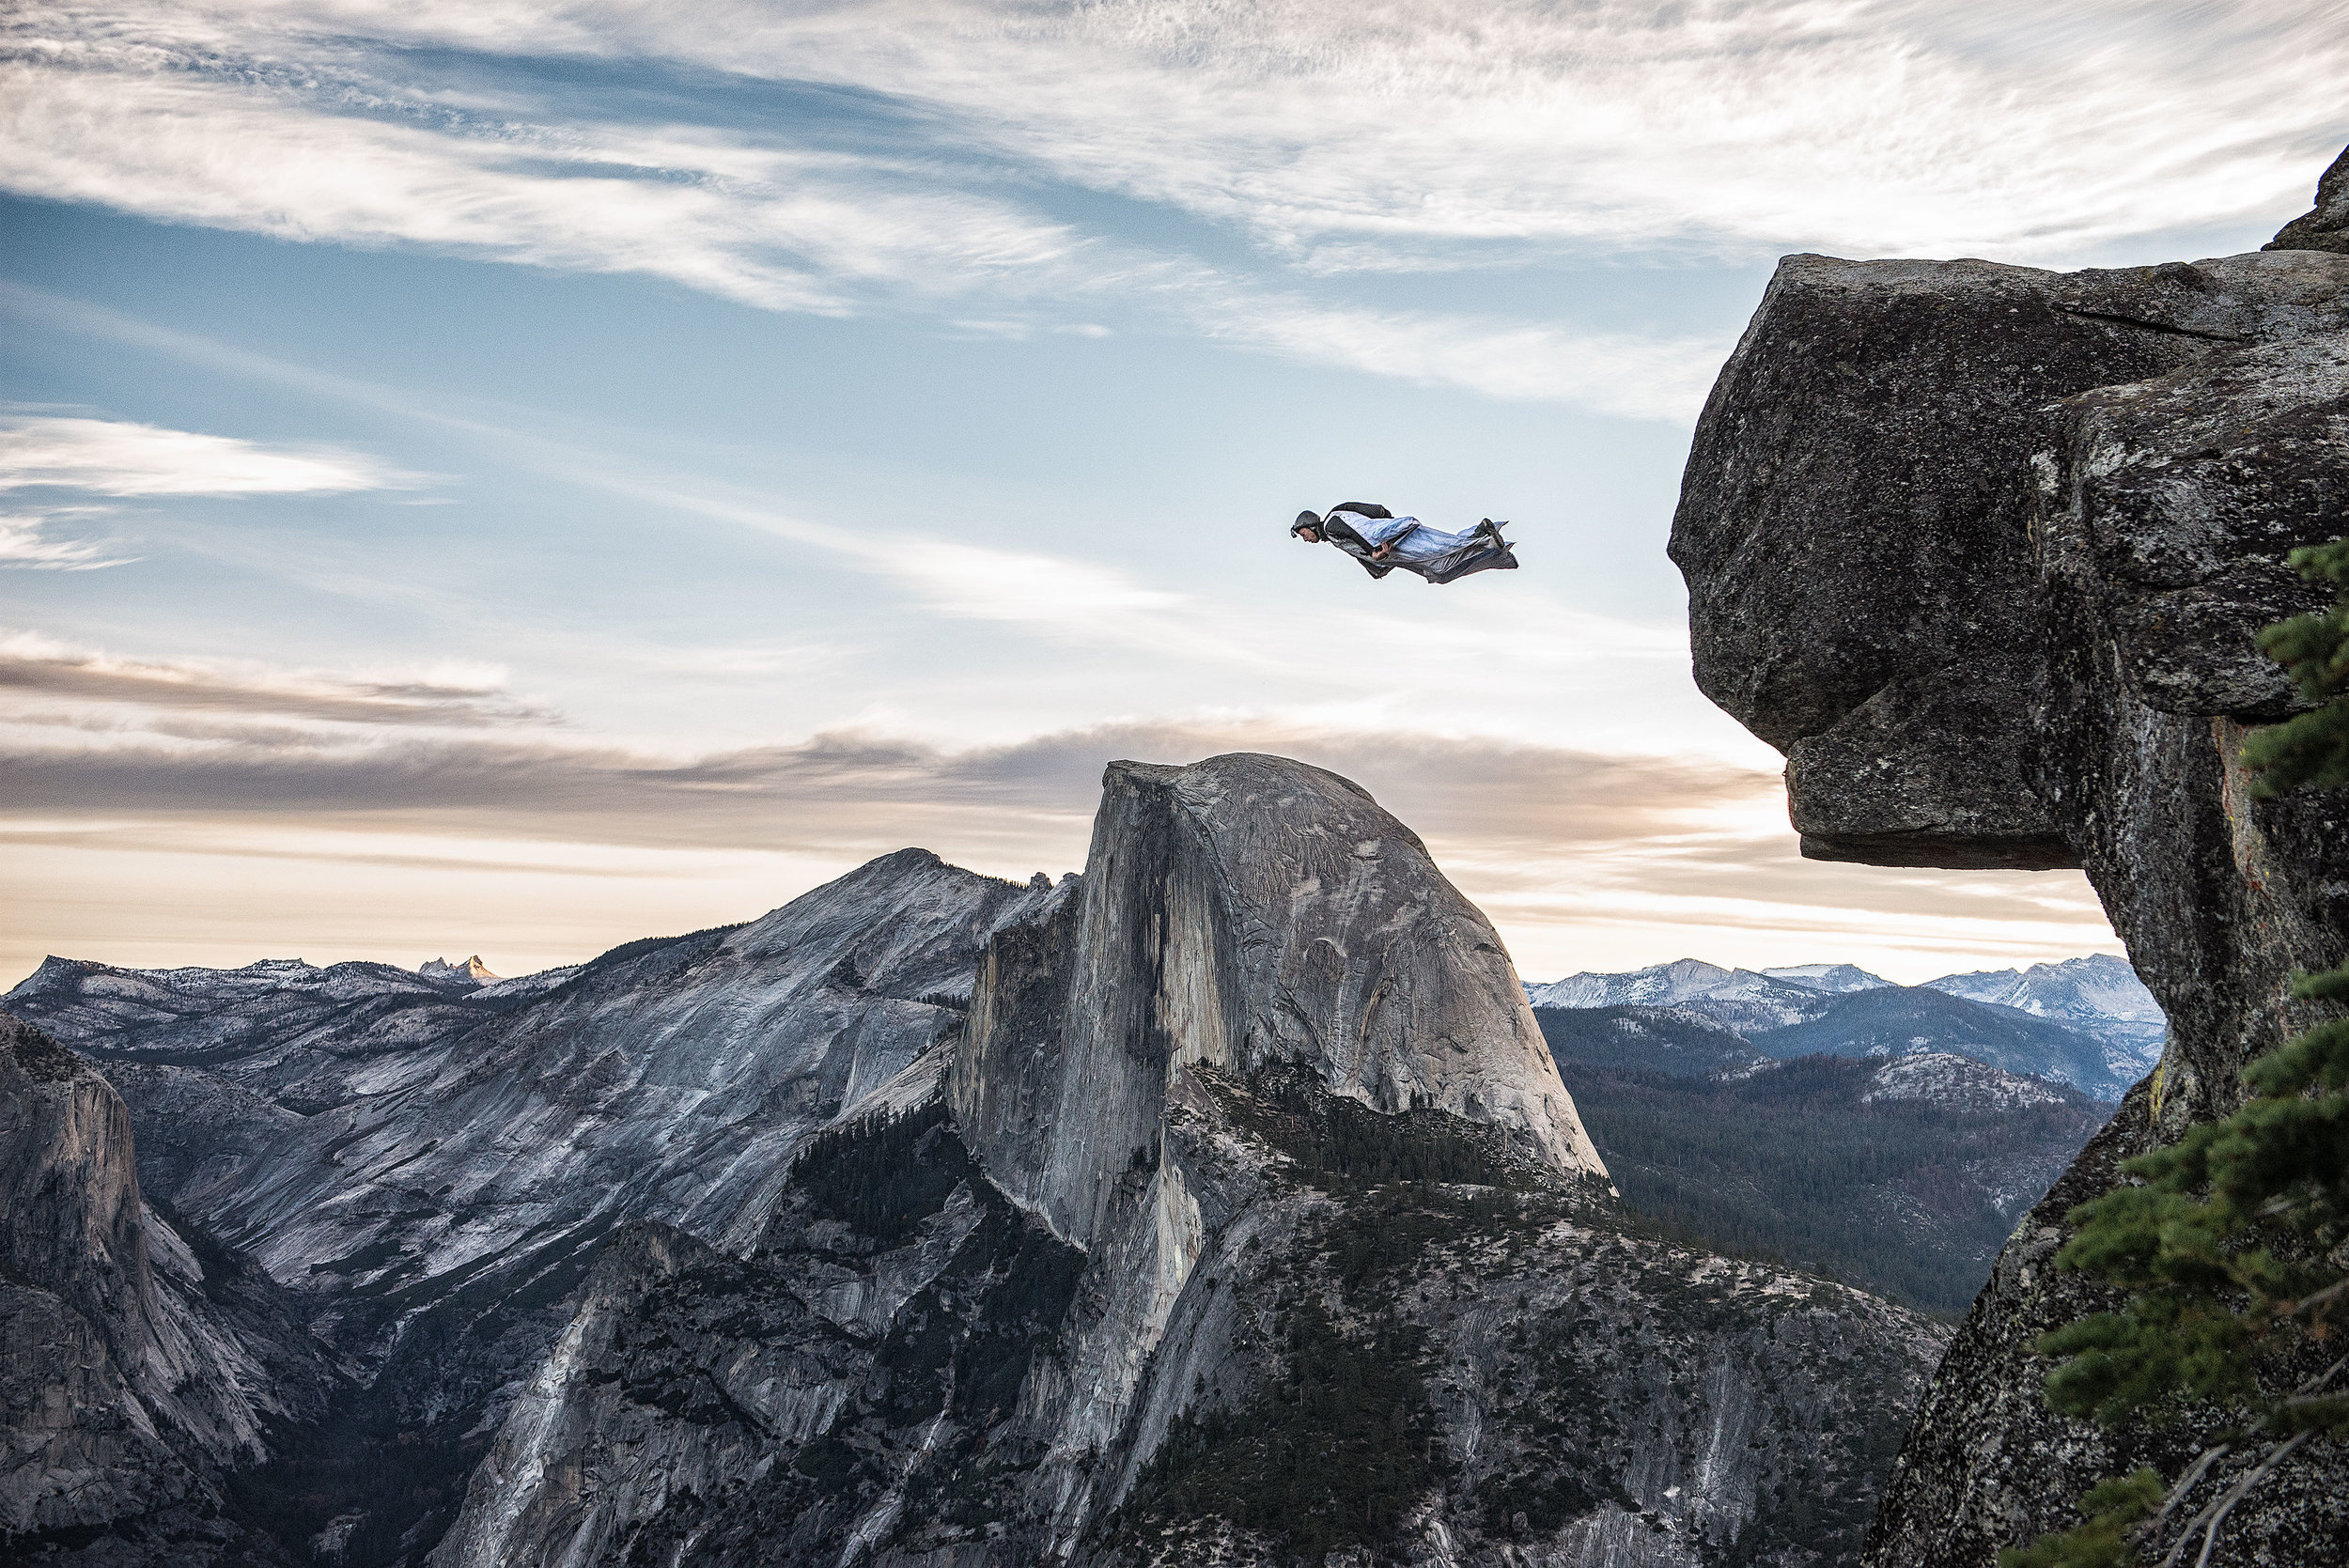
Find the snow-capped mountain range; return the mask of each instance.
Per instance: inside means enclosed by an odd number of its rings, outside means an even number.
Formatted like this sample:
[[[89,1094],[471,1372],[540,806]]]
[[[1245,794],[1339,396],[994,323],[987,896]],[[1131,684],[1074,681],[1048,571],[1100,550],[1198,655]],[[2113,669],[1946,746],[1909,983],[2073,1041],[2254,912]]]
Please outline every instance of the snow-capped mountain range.
[[[1817,963],[1751,970],[1685,959],[1624,973],[1586,972],[1526,987],[1532,1005],[1542,1009],[1670,1009],[1723,1025],[1765,1056],[1959,1054],[2004,1069],[2068,1083],[2105,1099],[2115,1099],[2158,1062],[2167,1025],[2159,1007],[2123,958],[2095,955],[2020,970],[1968,972],[1903,987],[1850,964]]]

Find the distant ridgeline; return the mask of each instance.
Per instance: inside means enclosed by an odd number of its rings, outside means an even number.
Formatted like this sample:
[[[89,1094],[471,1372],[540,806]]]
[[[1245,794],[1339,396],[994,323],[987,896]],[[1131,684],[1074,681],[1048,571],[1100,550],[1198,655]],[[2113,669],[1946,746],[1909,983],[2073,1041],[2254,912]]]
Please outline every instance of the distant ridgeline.
[[[1656,1219],[1733,1251],[1786,1260],[1944,1314],[1965,1311],[2015,1224],[2108,1117],[2121,1093],[2158,1059],[2164,1021],[2124,960],[2099,955],[2016,970],[1952,975],[1914,987],[1895,986],[1847,964],[1734,971],[1689,959],[1624,974],[1581,974],[1527,990],[1564,1081],[1626,1200]]]
[[[2113,1104],[2158,1062],[2167,1024],[2160,1008],[2123,958],[2098,955],[2028,969],[1948,975],[1913,987],[1893,985],[1851,965],[1807,965],[1760,970],[1726,970],[1690,958],[1625,973],[1585,973],[1526,988],[1535,1009],[1580,1012],[1626,1008],[1633,1021],[1658,1026],[1655,1039],[1637,1028],[1618,1027],[1620,1053],[1599,1053],[1596,1034],[1579,1058],[1599,1064],[1680,1072],[1813,1055],[1876,1056],[1951,1052],[2011,1073],[2047,1079]],[[1722,1057],[1691,1068],[1678,1053],[1701,1037]]]

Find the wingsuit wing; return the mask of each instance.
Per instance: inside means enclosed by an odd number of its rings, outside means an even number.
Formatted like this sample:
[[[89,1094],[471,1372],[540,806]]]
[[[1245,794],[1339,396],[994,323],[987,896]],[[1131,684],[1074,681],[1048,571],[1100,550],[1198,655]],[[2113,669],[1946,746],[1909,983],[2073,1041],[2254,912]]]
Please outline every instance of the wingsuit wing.
[[[1433,584],[1443,584],[1478,572],[1496,569],[1516,570],[1519,565],[1510,548],[1478,540],[1423,564],[1419,569],[1426,581]]]
[[[1342,511],[1361,509],[1351,504],[1332,510],[1323,523],[1323,532],[1330,541],[1357,561],[1375,579],[1381,579],[1395,568],[1393,565],[1379,562],[1373,559],[1373,546],[1339,515]],[[1369,516],[1369,512],[1361,511],[1361,515]]]

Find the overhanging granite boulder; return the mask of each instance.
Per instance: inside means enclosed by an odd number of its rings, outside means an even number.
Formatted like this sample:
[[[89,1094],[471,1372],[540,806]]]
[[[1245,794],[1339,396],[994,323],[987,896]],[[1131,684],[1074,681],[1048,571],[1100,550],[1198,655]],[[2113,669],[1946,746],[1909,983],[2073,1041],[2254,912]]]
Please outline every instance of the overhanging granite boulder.
[[[1688,582],[1699,687],[1787,757],[1796,822],[1812,858],[1926,865],[2044,868],[2078,863],[2061,828],[2027,781],[2028,702],[2044,657],[2030,521],[2036,500],[2033,458],[2063,444],[2061,400],[2103,387],[2151,380],[2245,345],[2288,342],[2349,327],[2349,262],[2316,253],[2274,252],[2151,268],[2058,273],[1983,262],[1847,261],[1808,255],[1786,258],[1712,393],[1693,444],[1670,549]]]

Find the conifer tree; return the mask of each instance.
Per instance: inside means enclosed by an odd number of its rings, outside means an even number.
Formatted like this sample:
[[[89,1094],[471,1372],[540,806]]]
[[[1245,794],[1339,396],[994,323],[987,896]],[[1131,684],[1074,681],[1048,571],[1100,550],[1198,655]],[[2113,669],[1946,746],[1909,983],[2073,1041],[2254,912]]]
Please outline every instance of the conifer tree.
[[[2130,1292],[2119,1311],[2096,1314],[2045,1336],[2039,1350],[2061,1360],[2046,1384],[2051,1407],[2106,1423],[2172,1419],[2196,1406],[2238,1412],[2238,1424],[2216,1435],[2172,1483],[2149,1467],[2101,1483],[2083,1498],[2079,1527],[2000,1555],[2001,1568],[2126,1568],[2167,1545],[2159,1563],[2207,1562],[2232,1510],[2314,1436],[2349,1437],[2349,1355],[2336,1354],[2349,1312],[2349,1018],[2316,1026],[2245,1068],[2250,1097],[2231,1116],[2122,1165],[2143,1184],[2118,1188],[2071,1212],[2077,1233],[2058,1255],[2058,1266],[2102,1276]],[[2292,565],[2340,591],[2332,608],[2272,625],[2259,638],[2262,650],[2285,666],[2312,707],[2251,737],[2242,753],[2260,795],[2349,785],[2349,539],[2294,551]],[[2309,1000],[2349,1001],[2349,967],[2299,978],[2295,994]]]

